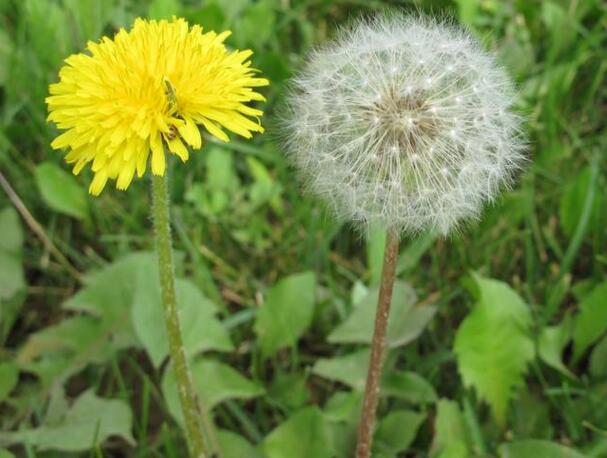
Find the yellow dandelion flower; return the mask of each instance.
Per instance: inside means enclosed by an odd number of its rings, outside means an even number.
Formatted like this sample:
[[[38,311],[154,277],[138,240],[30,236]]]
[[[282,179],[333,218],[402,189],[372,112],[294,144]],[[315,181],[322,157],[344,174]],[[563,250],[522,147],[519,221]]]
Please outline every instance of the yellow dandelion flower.
[[[228,141],[225,129],[247,138],[254,132],[264,132],[259,120],[263,111],[246,106],[246,102],[266,100],[253,88],[269,85],[268,79],[257,77],[249,59],[253,52],[249,50],[229,52],[223,43],[230,33],[202,32],[202,27],[195,25],[190,27],[185,20],[174,17],[172,21],[150,21],[137,19],[130,31],[122,29],[111,39],[104,37],[98,43],[90,42],[86,45],[89,53],[74,54],[66,59],[66,64],[59,72],[60,81],[49,86],[50,95],[46,100],[49,111],[48,119],[65,131],[50,144],[55,149],[69,149],[65,158],[73,167],[73,173],[78,174],[88,162],[95,175],[89,189],[90,194],[99,195],[108,179],[115,179],[117,189],[126,190],[136,173],[140,178],[145,172],[150,152],[152,174],[162,176],[165,172],[165,147],[183,161],[188,160],[188,145],[195,150],[202,147],[199,125],[219,140]]]

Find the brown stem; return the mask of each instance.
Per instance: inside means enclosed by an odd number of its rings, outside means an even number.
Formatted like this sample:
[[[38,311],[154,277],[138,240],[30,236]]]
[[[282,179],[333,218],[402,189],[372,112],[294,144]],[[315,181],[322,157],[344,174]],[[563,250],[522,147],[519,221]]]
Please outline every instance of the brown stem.
[[[356,458],[369,458],[371,451],[380,384],[381,373],[388,321],[395,277],[395,270],[399,247],[399,236],[390,230],[387,236],[378,302],[376,314],[374,331],[371,348],[370,361],[368,370],[362,411],[358,431],[358,438],[356,454]]]
[[[47,235],[42,227],[29,211],[21,199],[1,172],[0,173],[0,187],[2,187],[10,200],[28,226],[42,242],[46,248],[66,270],[70,275],[76,279],[79,283],[83,283],[83,274],[78,271],[70,262],[65,255],[61,252]]]

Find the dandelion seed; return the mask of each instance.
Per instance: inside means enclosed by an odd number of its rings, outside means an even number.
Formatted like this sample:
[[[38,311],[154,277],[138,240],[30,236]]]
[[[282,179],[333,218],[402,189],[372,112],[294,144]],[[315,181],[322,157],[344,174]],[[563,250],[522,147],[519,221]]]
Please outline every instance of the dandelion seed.
[[[67,148],[66,162],[74,164],[73,172],[77,174],[89,163],[95,175],[89,189],[90,193],[99,195],[109,179],[116,180],[117,189],[127,189],[136,173],[139,178],[145,174],[150,153],[152,174],[162,176],[165,172],[165,148],[183,161],[189,160],[188,146],[197,150],[203,145],[199,125],[221,141],[229,141],[224,129],[247,138],[263,129],[258,120],[263,111],[246,106],[247,102],[265,100],[254,88],[267,85],[269,80],[255,76],[255,70],[250,67],[251,50],[229,52],[223,43],[230,33],[203,32],[199,25],[190,26],[182,19],[151,21],[137,19],[130,31],[120,30],[112,40],[104,36],[99,43],[88,42],[88,52],[69,56],[59,74],[60,82],[50,85],[50,95],[46,100],[49,111],[48,119],[64,131],[50,145],[55,149]]]
[[[359,22],[351,29],[342,32],[334,43],[315,51],[303,71],[294,79],[284,122],[287,151],[311,190],[325,199],[340,217],[352,221],[364,231],[373,224],[399,234],[431,230],[447,234],[464,221],[478,216],[484,203],[493,200],[502,186],[507,186],[525,161],[525,141],[520,129],[521,119],[510,110],[516,96],[509,78],[491,55],[487,54],[467,32],[453,25],[426,18],[396,16]],[[342,147],[331,168],[309,157],[312,151],[323,151],[330,155]],[[324,100],[347,100],[352,102],[319,106],[311,94],[320,94]],[[303,138],[296,134],[306,123],[319,135]],[[324,118],[330,119],[321,132],[314,127]],[[487,163],[494,167],[496,173],[487,173]],[[403,195],[385,195],[400,189]],[[383,183],[399,184],[383,189]],[[348,177],[348,188],[340,177]],[[309,113],[310,119],[306,120],[303,113]]]

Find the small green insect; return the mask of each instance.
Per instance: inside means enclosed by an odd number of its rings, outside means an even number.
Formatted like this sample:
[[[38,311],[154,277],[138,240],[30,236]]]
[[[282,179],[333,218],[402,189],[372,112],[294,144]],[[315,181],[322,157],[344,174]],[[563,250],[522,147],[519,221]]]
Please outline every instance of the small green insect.
[[[169,107],[169,114],[173,114],[177,112],[178,105],[175,87],[173,85],[167,77],[165,76],[163,80],[165,88],[165,95],[166,95]]]

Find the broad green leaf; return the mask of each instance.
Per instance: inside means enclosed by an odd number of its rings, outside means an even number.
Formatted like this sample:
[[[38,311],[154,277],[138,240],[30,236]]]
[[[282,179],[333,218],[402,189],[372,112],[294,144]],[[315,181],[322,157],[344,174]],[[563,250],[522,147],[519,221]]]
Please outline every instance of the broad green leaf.
[[[297,412],[276,428],[264,439],[263,450],[268,458],[333,458],[333,453],[328,426],[322,412],[316,407],[307,407]]]
[[[242,436],[233,432],[225,430],[219,430],[217,433],[219,443],[223,456],[227,457],[258,458],[264,458],[261,452],[260,452]]]
[[[152,19],[170,19],[174,15],[179,15],[181,7],[179,0],[152,0],[149,10],[148,16]]]
[[[454,348],[457,358],[458,368],[465,385],[474,387],[480,396],[489,403],[498,423],[504,426],[509,401],[512,397],[514,388],[523,384],[527,365],[534,357],[534,345],[529,335],[529,328],[531,324],[531,317],[527,306],[519,296],[505,283],[478,276],[474,276],[479,293],[478,301],[472,310],[459,327],[456,335]]]
[[[9,451],[4,449],[0,449],[0,458],[15,458],[15,455],[14,455],[10,452]]]
[[[16,364],[12,361],[6,361],[4,362],[0,362],[0,403],[5,400],[16,385],[18,380],[18,368]]]
[[[233,349],[228,333],[215,316],[217,309],[215,305],[202,295],[195,285],[188,281],[177,279],[175,284],[178,303],[179,316],[185,350],[190,358],[203,351],[211,350],[228,351]],[[168,345],[163,307],[161,300],[158,271],[156,262],[140,268],[132,310],[132,318],[135,331],[143,344],[154,366],[158,368],[168,353]]]
[[[134,301],[139,272],[151,265],[156,265],[157,259],[155,253],[141,252],[139,253],[131,253],[99,270],[87,276],[84,288],[64,303],[63,307],[69,310],[74,310],[86,312],[101,319],[105,327],[112,329],[112,340],[115,346],[122,348],[139,345],[131,320],[131,307]]]
[[[385,417],[378,422],[378,427],[375,433],[373,447],[377,452],[392,455],[406,450],[413,441],[421,424],[426,419],[426,414],[407,410],[393,410]]]
[[[234,192],[240,187],[240,182],[235,167],[232,151],[216,146],[212,146],[207,149],[205,154],[206,172],[206,178],[202,184],[197,184],[193,186],[187,191],[185,196],[187,201],[193,203],[201,214],[213,216],[218,215],[227,210],[232,204]]]
[[[573,334],[574,350],[574,360],[578,360],[586,350],[604,334],[607,330],[607,280],[597,286],[583,299],[579,305],[579,314],[575,317]]]
[[[419,307],[414,306],[416,299],[415,293],[407,283],[400,281],[395,282],[387,333],[387,344],[389,348],[394,348],[408,344],[417,338],[437,311],[436,307],[428,305]],[[372,340],[375,313],[377,305],[378,288],[372,288],[364,300],[359,303],[347,319],[340,325],[335,328],[328,337],[328,341],[332,343],[363,343],[370,344]]]
[[[421,376],[413,372],[391,372],[384,375],[382,379],[382,395],[403,399],[412,403],[421,404],[434,403],[437,399],[437,395],[432,385]]]
[[[361,408],[363,395],[362,391],[351,391],[347,392],[343,391],[337,391],[328,400],[324,408],[324,415],[327,420],[333,422],[344,422],[357,423]]]
[[[351,458],[355,456],[356,443],[357,439],[357,427],[356,423],[360,415],[360,411],[357,411],[350,420],[354,420],[347,423],[343,422],[330,422],[328,423],[334,454],[331,458]],[[382,458],[380,457],[373,457],[376,458]]]
[[[255,181],[254,182],[249,189],[249,196],[254,209],[269,202],[274,202],[281,191],[281,186],[273,178],[264,164],[259,160],[251,156],[247,156],[246,161],[249,171]],[[280,206],[280,200],[278,200],[278,206]]]
[[[268,391],[268,397],[273,401],[288,409],[296,409],[304,406],[307,402],[309,398],[309,394],[306,384],[306,377],[304,374],[294,373],[289,374],[279,373],[273,381]]]
[[[148,253],[133,253],[119,260],[86,277],[84,287],[77,293],[63,304],[63,308],[85,313],[65,319],[56,325],[44,329],[32,335],[19,351],[19,362],[23,368],[38,375],[45,384],[53,382],[57,378],[63,381],[90,363],[104,363],[118,350],[140,345],[132,325],[131,311],[139,272],[156,263],[155,255]]]
[[[89,214],[88,209],[88,200],[85,188],[78,183],[73,175],[63,170],[53,163],[45,162],[36,167],[35,174],[35,180],[41,195],[46,204],[54,210],[72,217],[79,219],[87,219]]]
[[[310,325],[313,317],[315,302],[316,278],[311,271],[292,275],[281,280],[268,291],[265,303],[259,309],[254,327],[260,344],[263,357],[271,356],[281,348],[295,345]]]
[[[434,426],[434,436],[431,448],[431,456],[439,456],[442,458],[465,458],[469,456],[470,445],[470,441],[463,415],[457,403],[454,401],[446,399],[441,399],[437,404],[437,411]]]
[[[248,399],[264,394],[263,388],[243,376],[233,368],[218,361],[199,359],[191,363],[190,367],[193,379],[199,398],[206,409],[210,410],[218,404],[228,399]],[[162,388],[170,413],[183,425],[183,419],[173,370],[170,366],[162,379]]]
[[[11,444],[21,443],[33,446],[39,450],[56,450],[66,452],[75,452],[89,450],[93,447],[100,445],[111,436],[119,436],[128,443],[133,446],[135,442],[131,434],[132,420],[132,414],[127,403],[121,400],[100,398],[95,395],[92,389],[84,393],[76,400],[71,408],[60,422],[41,426],[30,430],[20,430],[15,432],[3,434],[3,440]]]
[[[26,286],[23,271],[22,258],[23,233],[18,213],[12,207],[8,207],[0,211],[0,232],[2,235],[0,238],[0,306],[3,299],[8,300],[14,297],[17,292]],[[0,319],[2,319],[3,312],[0,308]]]
[[[538,354],[545,363],[571,378],[575,378],[575,376],[565,365],[562,360],[562,354],[564,349],[571,337],[571,321],[568,315],[558,326],[546,327],[541,331],[538,344]]]
[[[104,327],[101,321],[93,317],[82,315],[67,318],[57,324],[43,329],[31,335],[19,351],[17,360],[22,370],[36,374],[45,386],[49,386],[55,383],[61,383],[84,368],[87,364],[99,364],[109,360],[117,349],[111,340],[112,336],[112,329]]]
[[[331,358],[319,358],[314,365],[312,371],[316,375],[345,384],[356,390],[363,390],[365,385],[367,369],[369,362],[369,350],[364,349],[342,356]]]
[[[542,440],[532,439],[528,439],[509,443],[501,444],[499,448],[499,458],[585,458],[588,456],[572,449],[556,443]]]
[[[445,448],[442,452],[435,456],[435,458],[470,458],[470,452],[463,443],[459,442],[451,444]]]

